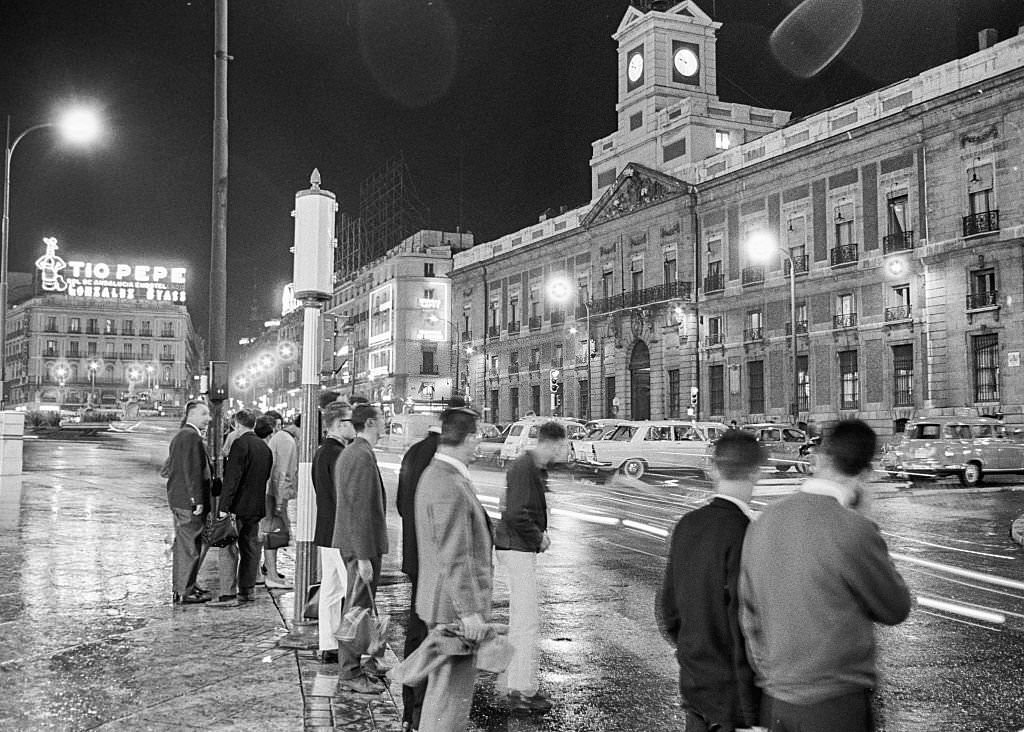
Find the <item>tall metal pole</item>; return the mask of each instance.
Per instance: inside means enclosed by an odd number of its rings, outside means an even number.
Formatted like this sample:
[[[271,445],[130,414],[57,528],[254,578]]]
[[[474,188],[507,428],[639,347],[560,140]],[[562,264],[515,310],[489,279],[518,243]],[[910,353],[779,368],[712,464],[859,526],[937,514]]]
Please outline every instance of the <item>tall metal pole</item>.
[[[792,338],[791,344],[792,350],[793,396],[793,401],[791,405],[793,427],[797,426],[799,419],[799,396],[798,347],[796,312],[795,283],[795,262],[789,253],[782,251],[789,263],[790,297],[790,307]]]
[[[215,34],[214,125],[211,258],[210,262],[209,335],[210,361],[226,361],[226,287],[228,160],[227,87],[228,75],[228,9],[227,0],[215,0]],[[223,464],[221,454],[222,434],[222,401],[213,401],[210,406],[212,416],[209,439],[212,453],[215,457],[217,476],[222,475]]]
[[[588,384],[587,403],[587,410],[586,419],[589,421],[592,417],[592,397],[594,386],[592,382],[592,371],[591,318],[589,301],[584,301],[584,305],[586,312],[586,364]]]
[[[695,321],[694,378],[694,384],[697,388],[697,399],[694,408],[693,420],[701,420],[701,375],[700,356],[701,352],[700,305],[699,295],[701,291],[701,279],[700,237],[699,220],[697,207],[698,199],[698,188],[691,184],[689,192],[691,211],[691,224],[693,231],[694,253],[694,273],[693,296]]]

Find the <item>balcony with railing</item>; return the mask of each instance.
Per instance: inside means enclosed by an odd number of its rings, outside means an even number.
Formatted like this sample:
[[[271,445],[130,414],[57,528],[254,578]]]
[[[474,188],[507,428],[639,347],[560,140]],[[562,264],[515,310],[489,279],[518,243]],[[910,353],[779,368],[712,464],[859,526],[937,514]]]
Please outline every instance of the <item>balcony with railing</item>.
[[[564,357],[560,357],[558,358],[552,358],[551,367],[555,369],[562,369],[564,366],[563,361],[564,363]]]
[[[496,325],[492,325],[487,328],[487,337],[491,339],[497,339],[500,335],[500,327]],[[509,329],[511,332],[511,323]]]
[[[161,353],[158,359],[162,362],[172,362],[176,359],[173,353]],[[130,356],[129,354],[126,358]]]
[[[708,347],[722,345],[724,342],[724,334],[721,332],[706,335],[704,341],[704,345]]]
[[[472,332],[468,330],[463,330],[461,333],[461,340],[464,342],[472,340]]]
[[[540,330],[542,326],[542,317],[538,315],[536,316],[531,316],[529,319],[529,331],[535,331]]]
[[[706,276],[704,280],[704,289],[705,293],[717,292],[725,290],[725,276],[721,274],[712,275]]]
[[[743,285],[762,284],[764,281],[765,268],[759,265],[757,266],[752,266],[744,267],[741,272],[741,281]]]
[[[518,334],[521,329],[521,323],[518,321],[510,321],[508,324],[508,334]]]
[[[540,372],[540,361],[530,361],[529,364],[529,372]]]
[[[99,331],[97,327],[93,326],[85,328],[85,335],[99,335]]]
[[[59,352],[55,349],[43,349],[43,357],[55,357],[59,356]]]
[[[832,267],[854,264],[858,261],[858,248],[856,244],[851,244],[836,247],[830,250],[830,263]]]
[[[420,374],[423,375],[438,375],[438,367],[434,364],[422,364]]]
[[[906,305],[902,305],[885,308],[885,322],[889,323],[893,322],[909,320],[912,318],[912,312],[910,304]]]
[[[887,254],[893,252],[913,249],[914,245],[914,232],[912,230],[888,234],[883,237],[883,252]]]
[[[174,331],[172,330],[165,329],[160,332],[160,337],[171,338],[175,337]]]
[[[154,332],[150,329],[141,329],[139,333],[140,337],[152,337]]]
[[[743,334],[744,342],[749,342],[762,341],[764,338],[764,329],[759,327],[757,328],[749,328],[744,330]]]
[[[808,321],[804,320],[797,321],[797,335],[807,335],[808,331]],[[792,326],[791,322],[787,322],[785,326],[785,333],[788,337],[792,335]]]
[[[833,328],[836,329],[855,328],[857,324],[857,313],[845,313],[843,314],[838,314],[833,316]]]
[[[999,305],[998,290],[991,290],[972,293],[966,296],[966,306],[967,310],[978,310],[996,307]]]
[[[809,255],[804,255],[802,256],[792,257],[792,261],[796,275],[805,274],[809,271]],[[784,261],[784,275],[789,276],[791,264],[789,259]]]
[[[677,281],[669,283],[632,291],[595,301],[592,307],[594,314],[606,313],[663,302],[675,299],[688,300],[692,297],[692,282]]]
[[[992,210],[973,214],[963,217],[963,236],[966,237],[991,232],[998,231],[1000,227],[999,222],[999,210]]]

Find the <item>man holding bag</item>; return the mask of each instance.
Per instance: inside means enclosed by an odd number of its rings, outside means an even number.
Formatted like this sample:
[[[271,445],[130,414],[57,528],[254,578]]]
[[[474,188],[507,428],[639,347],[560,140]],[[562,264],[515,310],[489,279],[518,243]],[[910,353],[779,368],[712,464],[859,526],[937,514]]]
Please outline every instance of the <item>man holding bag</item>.
[[[352,411],[351,422],[356,434],[354,440],[342,452],[334,467],[334,482],[337,489],[335,523],[332,545],[339,550],[346,567],[348,589],[346,606],[349,610],[371,608],[380,574],[382,556],[388,552],[388,544],[385,511],[386,494],[373,449],[385,425],[376,409],[368,404],[358,404]],[[359,693],[378,693],[384,690],[384,685],[361,668],[361,655],[366,649],[359,643],[339,641],[339,685],[341,689]]]

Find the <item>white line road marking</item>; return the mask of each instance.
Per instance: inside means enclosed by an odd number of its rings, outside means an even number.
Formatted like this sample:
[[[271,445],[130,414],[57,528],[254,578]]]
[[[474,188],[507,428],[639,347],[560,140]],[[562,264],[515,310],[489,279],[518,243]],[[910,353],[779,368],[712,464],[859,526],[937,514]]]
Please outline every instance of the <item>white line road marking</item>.
[[[1005,614],[986,608],[920,595],[916,598],[919,605],[997,624],[1002,624],[1006,622]]]
[[[587,522],[605,525],[619,525],[620,520],[615,517],[583,513],[560,508],[550,508],[552,514],[565,516]]]
[[[946,550],[977,555],[1013,561],[1017,559],[1015,556],[1003,555],[958,548],[931,542],[887,531],[882,531],[883,534],[899,539]]]
[[[890,555],[895,559],[927,567],[959,576],[965,577],[979,581],[1019,590],[1024,590],[1024,582],[982,572],[960,568],[891,551]]]

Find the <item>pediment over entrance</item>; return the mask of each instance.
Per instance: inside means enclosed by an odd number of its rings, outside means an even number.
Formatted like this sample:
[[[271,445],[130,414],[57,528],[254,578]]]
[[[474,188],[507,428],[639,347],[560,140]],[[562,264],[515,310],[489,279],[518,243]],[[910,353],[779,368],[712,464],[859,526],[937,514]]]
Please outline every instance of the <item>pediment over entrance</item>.
[[[686,193],[689,185],[683,181],[637,163],[628,163],[610,187],[605,191],[581,222],[584,228],[629,214],[635,211],[657,203],[667,198]]]

